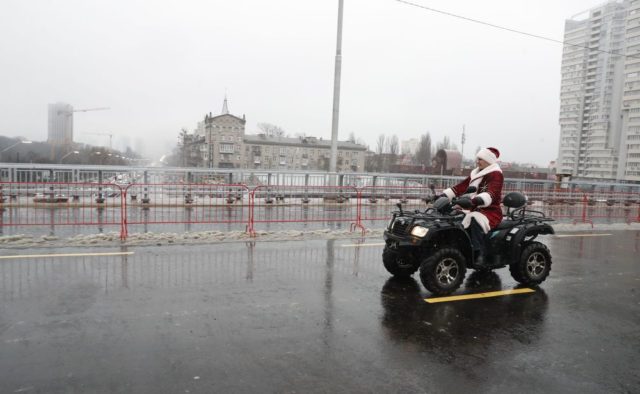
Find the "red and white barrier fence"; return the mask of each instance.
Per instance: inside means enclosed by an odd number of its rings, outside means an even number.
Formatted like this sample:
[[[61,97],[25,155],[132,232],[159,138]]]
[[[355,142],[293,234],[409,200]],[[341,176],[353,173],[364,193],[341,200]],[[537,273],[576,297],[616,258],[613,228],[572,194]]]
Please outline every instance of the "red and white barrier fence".
[[[48,183],[2,182],[0,186],[0,226],[45,226],[49,225],[86,226],[120,226],[120,238],[126,239],[129,227],[144,224],[224,224],[244,226],[245,231],[253,235],[263,227],[270,224],[305,223],[349,223],[351,231],[358,229],[364,233],[366,224],[377,221],[388,221],[393,204],[401,203],[404,210],[424,210],[438,191],[426,187],[408,186],[368,186],[359,188],[354,186],[259,186],[250,188],[243,184],[175,183],[143,183],[121,186],[114,184],[52,182]],[[640,222],[640,193],[607,192],[589,193],[572,191],[531,189],[526,192],[531,209],[542,210],[553,218],[592,224],[594,220]],[[511,191],[505,188],[503,195]]]

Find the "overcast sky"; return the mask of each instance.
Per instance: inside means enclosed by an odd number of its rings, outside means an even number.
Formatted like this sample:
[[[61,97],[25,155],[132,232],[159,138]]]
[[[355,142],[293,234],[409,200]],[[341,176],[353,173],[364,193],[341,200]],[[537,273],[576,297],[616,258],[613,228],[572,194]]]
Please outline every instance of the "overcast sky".
[[[178,1],[106,0],[3,0],[0,6],[0,135],[21,136],[41,142],[47,139],[47,103],[62,101],[80,108],[111,107],[107,110],[74,114],[76,141],[107,144],[107,139],[82,133],[113,133],[114,140],[158,156],[171,150],[182,127],[193,130],[206,113],[219,114],[226,91],[231,114],[247,117],[246,133],[256,133],[260,121],[279,125],[291,135],[301,133],[330,139],[338,0],[182,0]],[[374,148],[378,134],[396,135],[403,141],[430,132],[434,143],[446,136],[459,145],[462,128],[466,124],[465,157],[471,157],[477,146],[498,146],[504,161],[530,162],[545,166],[557,157],[561,45],[459,20],[390,0],[344,0],[343,59],[339,138],[344,141],[351,132]],[[603,0],[540,0],[478,1],[412,0],[426,6],[561,40],[565,19],[600,4]]]

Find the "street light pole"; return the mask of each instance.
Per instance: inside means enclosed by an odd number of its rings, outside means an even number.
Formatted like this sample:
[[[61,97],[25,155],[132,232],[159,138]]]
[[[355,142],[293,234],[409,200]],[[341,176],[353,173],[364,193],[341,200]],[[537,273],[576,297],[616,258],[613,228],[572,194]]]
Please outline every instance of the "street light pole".
[[[338,141],[339,110],[340,96],[341,64],[342,57],[341,53],[342,37],[343,11],[343,0],[339,0],[339,2],[337,36],[337,41],[335,61],[334,82],[333,108],[332,125],[332,136],[330,160],[330,166],[329,170],[332,174],[336,172],[337,153]]]
[[[65,158],[72,154],[78,154],[81,152],[77,151],[73,151],[69,152],[62,157],[59,162],[61,164]]]
[[[29,140],[21,140],[17,142],[16,143],[9,146],[8,147],[1,150],[0,151],[0,155],[4,152],[5,152],[16,146],[20,144],[30,144],[33,142]]]

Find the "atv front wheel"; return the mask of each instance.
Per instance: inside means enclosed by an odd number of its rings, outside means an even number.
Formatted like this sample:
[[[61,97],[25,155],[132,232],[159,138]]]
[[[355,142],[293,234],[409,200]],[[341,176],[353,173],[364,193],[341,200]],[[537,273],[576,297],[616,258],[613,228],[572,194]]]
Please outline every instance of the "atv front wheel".
[[[519,260],[510,264],[510,271],[513,278],[520,283],[526,285],[537,285],[543,282],[549,276],[552,261],[550,252],[546,245],[539,242],[531,242],[526,246],[522,252]]]
[[[398,278],[407,278],[413,275],[419,267],[414,258],[406,253],[402,253],[391,249],[387,246],[385,246],[382,257],[384,266],[389,273]]]
[[[438,251],[424,260],[420,266],[420,279],[425,288],[435,295],[447,295],[459,288],[465,276],[466,270],[466,259],[458,249],[446,248]]]

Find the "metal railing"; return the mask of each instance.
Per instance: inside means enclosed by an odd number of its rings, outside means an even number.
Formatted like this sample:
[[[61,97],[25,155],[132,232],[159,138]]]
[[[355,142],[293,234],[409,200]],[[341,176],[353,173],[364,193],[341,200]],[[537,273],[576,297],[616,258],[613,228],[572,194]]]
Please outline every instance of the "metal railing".
[[[146,233],[148,226],[190,225],[184,230],[193,231],[195,226],[205,229],[223,225],[223,232],[237,227],[254,236],[261,230],[288,229],[300,224],[306,230],[314,226],[324,229],[349,224],[350,231],[362,231],[378,222],[388,220],[395,204],[401,203],[405,210],[425,209],[435,193],[440,193],[441,189],[422,186],[389,185],[385,186],[332,186],[262,185],[250,187],[244,184],[188,183],[137,183],[124,186],[104,183],[24,182],[0,182],[0,227],[47,227],[64,226],[78,228],[82,226],[96,227],[100,233],[105,226],[120,226],[120,239],[126,239],[130,230],[143,226]],[[573,190],[544,189],[532,184],[524,188],[531,209],[541,210],[553,218],[575,223],[591,223],[595,221],[640,222],[640,192],[588,192]],[[503,195],[516,189],[510,185],[504,188]]]

